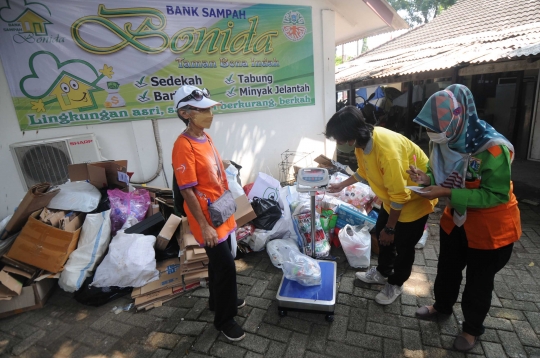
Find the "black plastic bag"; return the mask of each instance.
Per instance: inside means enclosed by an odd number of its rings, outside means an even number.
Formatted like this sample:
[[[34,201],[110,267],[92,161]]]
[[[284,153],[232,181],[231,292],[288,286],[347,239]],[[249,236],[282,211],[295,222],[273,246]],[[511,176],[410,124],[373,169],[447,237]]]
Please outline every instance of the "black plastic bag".
[[[278,202],[274,200],[254,197],[252,201],[251,205],[257,217],[251,221],[257,229],[261,229],[269,231],[272,230],[276,222],[281,218],[282,214],[281,209]]]
[[[100,306],[106,303],[131,293],[133,289],[132,287],[95,287],[90,285],[93,281],[93,275],[87,278],[79,290],[75,292],[74,297],[78,302],[85,305],[94,306]]]

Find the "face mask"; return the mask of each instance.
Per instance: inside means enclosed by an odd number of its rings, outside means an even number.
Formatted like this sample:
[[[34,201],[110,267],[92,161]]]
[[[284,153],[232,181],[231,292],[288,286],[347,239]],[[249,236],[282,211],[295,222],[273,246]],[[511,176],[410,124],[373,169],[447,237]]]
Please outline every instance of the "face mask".
[[[213,119],[213,114],[210,112],[212,111],[196,112],[194,110],[194,115],[191,119],[191,122],[197,126],[203,128],[209,129],[212,123]]]
[[[347,142],[343,144],[337,144],[336,148],[341,152],[346,153],[350,153],[354,151],[355,149],[355,147],[356,141],[352,144],[354,145],[349,145],[349,143]]]
[[[428,131],[427,133],[431,141],[435,142],[433,143],[443,144],[448,143],[449,139],[446,136],[446,132],[439,133],[431,132]]]

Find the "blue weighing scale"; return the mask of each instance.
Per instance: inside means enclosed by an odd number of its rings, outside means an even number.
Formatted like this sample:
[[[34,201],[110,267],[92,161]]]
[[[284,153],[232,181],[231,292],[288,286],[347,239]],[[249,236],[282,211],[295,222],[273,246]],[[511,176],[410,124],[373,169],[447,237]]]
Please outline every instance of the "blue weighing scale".
[[[334,321],[334,314],[336,299],[336,278],[337,266],[336,262],[330,261],[317,260],[321,269],[322,283],[316,286],[304,286],[295,281],[283,277],[276,296],[278,303],[278,311],[280,316],[286,316],[288,310],[297,311],[302,311],[326,314],[326,320],[330,322]],[[329,178],[327,169],[321,168],[304,168],[299,171],[297,179],[297,192],[310,193],[311,205],[311,253],[313,258],[315,258],[315,239],[316,235],[315,202],[315,198],[316,192],[324,190],[328,184]]]

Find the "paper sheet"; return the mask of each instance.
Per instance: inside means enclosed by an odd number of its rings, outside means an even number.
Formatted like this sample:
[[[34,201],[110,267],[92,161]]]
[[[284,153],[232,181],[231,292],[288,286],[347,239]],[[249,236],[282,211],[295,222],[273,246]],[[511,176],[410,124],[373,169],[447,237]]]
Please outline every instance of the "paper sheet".
[[[411,190],[415,192],[423,192],[424,187],[418,186],[406,186],[406,188]]]

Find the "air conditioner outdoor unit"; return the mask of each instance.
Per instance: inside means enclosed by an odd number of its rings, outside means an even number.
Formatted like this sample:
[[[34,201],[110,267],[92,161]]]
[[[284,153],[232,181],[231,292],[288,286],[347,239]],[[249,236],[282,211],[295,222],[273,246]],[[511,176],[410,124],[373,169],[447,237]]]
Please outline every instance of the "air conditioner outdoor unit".
[[[56,185],[65,183],[68,179],[68,174],[67,165],[73,164],[98,161],[102,160],[96,139],[94,134],[85,134],[81,135],[62,137],[35,141],[16,143],[9,145],[20,176],[23,186],[27,189],[38,183],[46,182]]]

